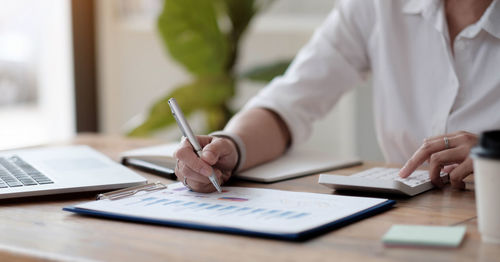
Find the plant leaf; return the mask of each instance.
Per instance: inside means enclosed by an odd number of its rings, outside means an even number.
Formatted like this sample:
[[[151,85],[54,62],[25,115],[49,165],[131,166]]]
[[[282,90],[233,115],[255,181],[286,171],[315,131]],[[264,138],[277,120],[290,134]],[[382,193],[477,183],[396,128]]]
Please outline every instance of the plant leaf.
[[[228,45],[228,50],[229,50],[227,63],[226,65],[227,71],[231,72],[232,71],[237,60],[238,54],[238,49],[241,37],[246,30],[252,18],[256,12],[255,0],[224,0],[227,15],[231,24],[231,30],[227,33]]]
[[[207,132],[209,133],[215,131],[223,129],[224,127],[231,115],[229,114],[228,116],[228,113],[226,109],[222,107],[214,107],[206,110],[205,115],[206,113],[207,128],[208,128]]]
[[[198,110],[214,110],[214,108],[219,108],[222,110],[226,107],[225,102],[234,95],[234,81],[224,76],[206,77],[199,78],[193,82],[179,87],[156,102],[151,108],[147,119],[138,127],[127,134],[130,136],[149,136],[154,132],[175,122],[168,104],[168,99],[175,97],[179,105],[186,117]]]
[[[231,40],[239,40],[240,36],[244,33],[250,22],[252,18],[257,12],[257,8],[255,5],[255,0],[224,0],[226,7],[227,16],[231,22],[232,26],[232,30],[230,36]]]
[[[227,55],[227,40],[224,34],[222,34],[217,23],[217,18],[214,6],[214,0],[165,0],[163,10],[158,19],[158,28],[161,36],[165,42],[171,56],[185,67],[190,72],[198,76],[219,74],[225,70]]]
[[[265,83],[269,82],[277,76],[284,74],[286,70],[291,62],[291,60],[287,60],[285,61],[281,61],[266,65],[260,65],[253,68],[240,74],[240,78],[247,79],[254,81],[261,82],[265,82]]]

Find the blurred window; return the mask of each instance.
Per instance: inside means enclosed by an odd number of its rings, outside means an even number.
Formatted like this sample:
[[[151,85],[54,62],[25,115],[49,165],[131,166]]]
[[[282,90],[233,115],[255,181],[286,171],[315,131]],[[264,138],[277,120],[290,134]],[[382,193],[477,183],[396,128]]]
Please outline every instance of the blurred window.
[[[70,18],[70,2],[63,0],[2,0],[2,6],[0,10],[0,149],[40,144],[68,138],[74,133],[73,87],[72,72]]]

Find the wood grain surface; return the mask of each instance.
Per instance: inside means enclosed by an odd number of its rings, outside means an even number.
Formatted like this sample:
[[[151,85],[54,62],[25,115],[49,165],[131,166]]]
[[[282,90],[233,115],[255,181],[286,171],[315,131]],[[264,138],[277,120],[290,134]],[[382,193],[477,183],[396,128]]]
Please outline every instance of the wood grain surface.
[[[468,182],[468,190],[462,191],[453,190],[448,186],[441,190],[435,190],[410,198],[389,196],[397,201],[396,206],[389,211],[324,234],[304,242],[291,242],[192,230],[95,218],[77,215],[60,210],[65,206],[94,199],[97,192],[38,197],[0,201],[0,261],[74,260],[121,261],[387,261],[500,261],[500,245],[485,244],[481,242],[477,226],[473,180]],[[393,224],[456,225],[467,225],[466,236],[461,246],[455,249],[411,248],[386,248],[381,242],[381,237]],[[83,144],[91,146],[118,161],[120,152],[135,148],[157,144],[163,142],[156,140],[143,140],[85,134],[63,144]],[[318,175],[313,175],[275,183],[263,184],[238,180],[230,181],[229,185],[255,187],[332,194],[332,190],[317,183]],[[366,163],[361,166],[339,170],[332,173],[346,175],[375,166],[384,165],[379,163]],[[142,173],[150,182],[159,181],[170,183],[175,182],[156,176]],[[344,192],[352,195],[356,193]],[[374,196],[388,197],[383,195]]]

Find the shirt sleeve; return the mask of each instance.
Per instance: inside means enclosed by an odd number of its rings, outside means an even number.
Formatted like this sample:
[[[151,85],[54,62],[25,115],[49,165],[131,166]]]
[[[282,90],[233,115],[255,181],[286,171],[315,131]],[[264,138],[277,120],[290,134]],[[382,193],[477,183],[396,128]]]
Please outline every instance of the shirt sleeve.
[[[316,30],[311,39],[300,51],[284,75],[276,78],[247,103],[243,110],[257,107],[270,109],[280,115],[288,127],[292,137],[292,144],[303,142],[311,135],[313,122],[326,115],[336,103],[343,93],[357,85],[363,78],[364,73],[369,67],[366,45],[373,23],[370,23],[370,10],[366,4],[372,1],[360,0],[339,1],[337,6],[328,16],[324,23]]]

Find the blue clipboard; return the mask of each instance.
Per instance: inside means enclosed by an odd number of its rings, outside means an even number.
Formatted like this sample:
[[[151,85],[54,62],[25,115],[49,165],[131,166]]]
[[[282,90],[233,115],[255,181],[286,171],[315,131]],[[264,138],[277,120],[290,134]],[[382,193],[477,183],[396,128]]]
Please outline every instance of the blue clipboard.
[[[386,201],[364,210],[351,215],[308,230],[296,233],[284,234],[280,233],[251,231],[232,227],[213,226],[195,223],[189,223],[167,220],[154,219],[137,216],[132,216],[124,215],[108,212],[104,212],[78,208],[71,206],[64,207],[63,210],[83,215],[85,215],[132,222],[153,224],[174,227],[184,228],[198,230],[243,235],[291,241],[304,241],[319,235],[324,234],[333,230],[372,216],[383,212],[390,209],[397,202],[393,200],[386,200]]]

